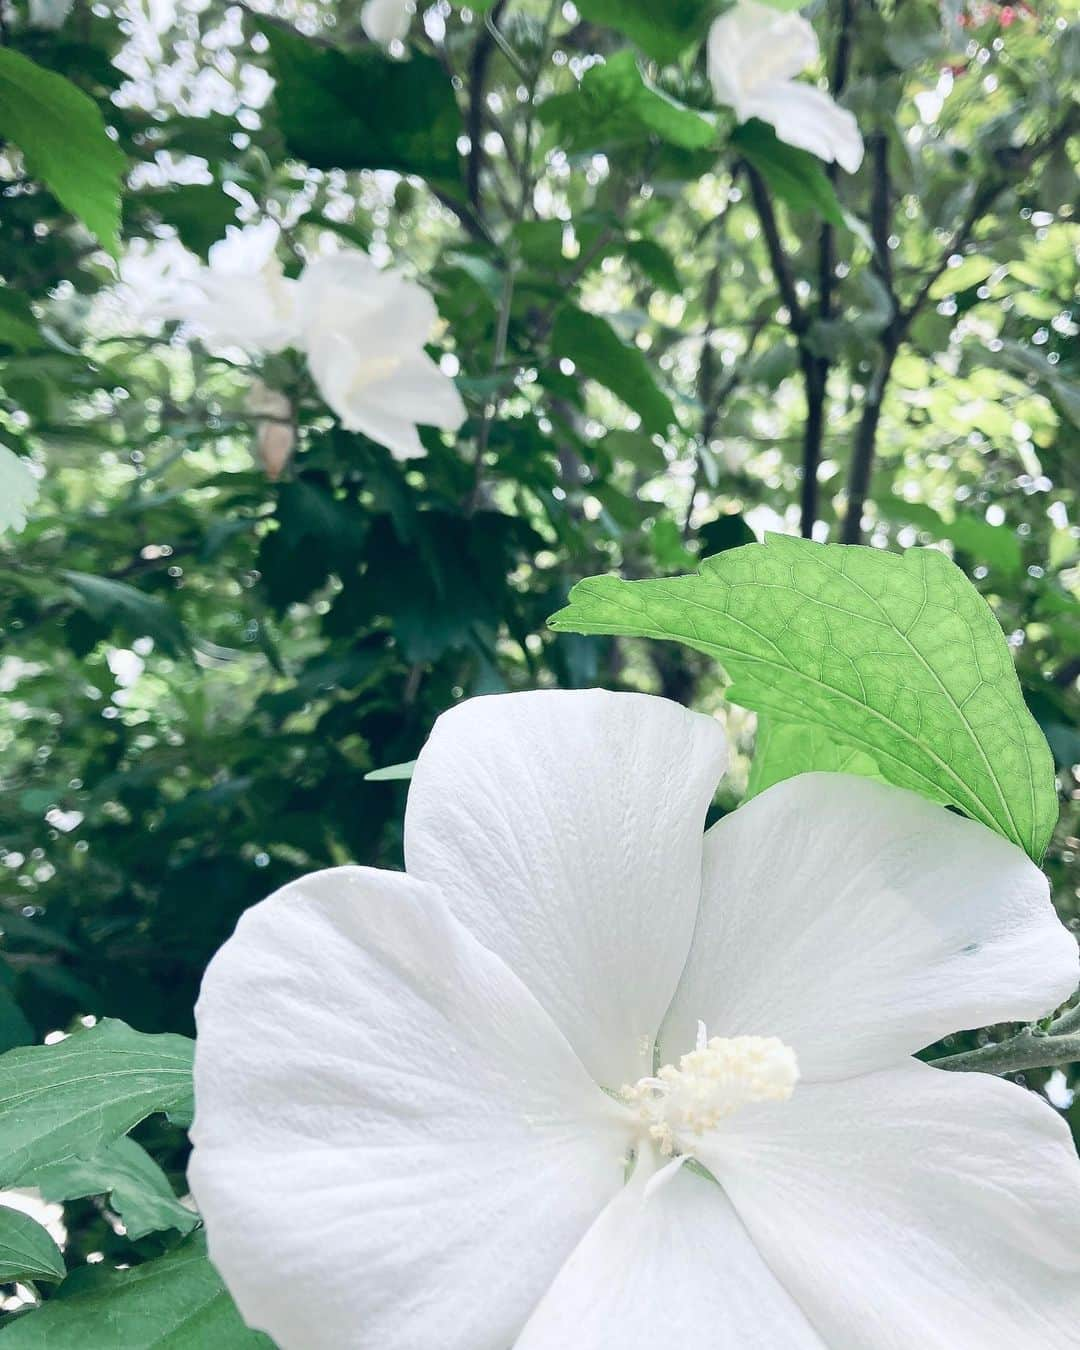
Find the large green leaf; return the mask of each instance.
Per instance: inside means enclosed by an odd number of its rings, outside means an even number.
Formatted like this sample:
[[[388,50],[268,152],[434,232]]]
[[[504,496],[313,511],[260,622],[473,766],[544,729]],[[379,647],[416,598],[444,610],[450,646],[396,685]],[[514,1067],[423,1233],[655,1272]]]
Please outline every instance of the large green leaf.
[[[774,784],[805,772],[818,771],[845,773],[882,779],[876,763],[864,750],[841,744],[824,727],[791,722],[782,722],[763,715],[758,716],[754,754],[746,792],[747,799],[758,794]]]
[[[555,357],[572,359],[582,376],[593,380],[609,389],[640,415],[644,429],[651,434],[664,433],[675,420],[674,408],[669,398],[658,386],[648,362],[639,350],[622,342],[605,319],[567,304],[560,310],[552,335],[552,350]]]
[[[207,1255],[203,1235],[194,1234],[165,1256],[130,1269],[118,1270],[101,1265],[81,1267],[64,1281],[56,1296],[41,1307],[16,1320],[0,1333],[1,1350],[273,1350],[268,1337],[247,1328]]]
[[[75,1157],[91,1156],[157,1111],[188,1117],[192,1109],[192,1040],[176,1035],[150,1035],[138,1033],[120,1021],[108,1020],[53,1045],[20,1047],[0,1057],[0,1188],[13,1186],[42,1166]]]
[[[577,584],[567,607],[550,621],[553,629],[586,633],[631,634],[679,641],[718,658],[732,679],[730,699],[782,722],[796,721],[821,727],[839,742],[866,751],[888,780],[954,806],[1040,858],[1056,823],[1058,809],[1052,760],[1045,739],[1024,704],[1008,647],[991,610],[959,569],[935,549],[911,549],[901,556],[870,548],[829,545],[772,534],[766,542],[732,550],[706,561],[698,575],[637,583],[601,576]]]
[[[46,1200],[61,1201],[106,1194],[111,1197],[111,1208],[122,1218],[128,1238],[137,1240],[152,1232],[175,1229],[182,1233],[188,1233],[198,1222],[197,1215],[179,1201],[163,1171],[144,1149],[131,1138],[121,1137],[91,1156],[67,1158],[34,1171],[28,1180]]]
[[[66,1270],[63,1256],[49,1233],[31,1217],[17,1210],[0,1205],[0,1285],[17,1280],[63,1280]]]
[[[770,126],[755,118],[735,128],[730,141],[738,152],[757,169],[778,198],[793,210],[814,212],[835,226],[844,227],[847,223],[834,188],[823,168],[821,161],[809,152],[781,141]]]
[[[703,38],[711,18],[722,6],[722,0],[666,0],[665,4],[653,0],[579,0],[577,7],[583,17],[592,22],[612,27],[628,36],[648,55],[661,62],[674,61],[685,50]]]
[[[393,60],[371,45],[346,51],[321,47],[270,22],[263,25],[278,81],[274,98],[279,120],[289,151],[318,168],[389,169],[437,180],[460,178],[458,140],[464,127],[448,77],[437,59],[413,51],[407,61]]]
[[[24,155],[29,172],[44,183],[65,208],[81,219],[115,257],[119,246],[120,198],[126,159],[114,141],[109,138],[101,111],[92,99],[64,77],[42,67],[10,48],[0,48],[0,136],[15,143]]]

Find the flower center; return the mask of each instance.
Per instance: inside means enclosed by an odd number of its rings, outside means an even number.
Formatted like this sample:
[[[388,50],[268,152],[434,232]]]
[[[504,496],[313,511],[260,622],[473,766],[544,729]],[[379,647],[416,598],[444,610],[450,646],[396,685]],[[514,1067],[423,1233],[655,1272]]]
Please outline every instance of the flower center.
[[[677,1067],[671,1063],[661,1067],[655,1077],[645,1077],[621,1090],[623,1099],[636,1110],[649,1135],[665,1156],[692,1152],[686,1137],[700,1136],[747,1104],[788,1101],[800,1076],[794,1051],[777,1037],[744,1036],[707,1038],[705,1026],[699,1021],[696,1048],[681,1057]]]

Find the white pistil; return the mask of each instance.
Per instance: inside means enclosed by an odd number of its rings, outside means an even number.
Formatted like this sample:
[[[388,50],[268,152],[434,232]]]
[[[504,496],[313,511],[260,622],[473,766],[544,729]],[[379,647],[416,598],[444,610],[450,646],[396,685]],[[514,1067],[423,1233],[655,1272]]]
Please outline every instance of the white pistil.
[[[687,1144],[687,1136],[701,1136],[747,1104],[786,1101],[792,1096],[799,1074],[795,1052],[777,1037],[744,1036],[707,1038],[704,1024],[699,1022],[696,1048],[681,1057],[678,1066],[664,1065],[654,1077],[646,1077],[622,1090],[622,1098],[635,1108],[648,1133],[665,1156],[694,1152]]]

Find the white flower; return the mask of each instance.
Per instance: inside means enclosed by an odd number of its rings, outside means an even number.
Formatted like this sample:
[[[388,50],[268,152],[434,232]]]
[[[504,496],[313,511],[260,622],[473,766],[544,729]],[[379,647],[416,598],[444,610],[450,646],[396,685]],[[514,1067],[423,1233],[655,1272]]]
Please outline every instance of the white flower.
[[[39,495],[39,484],[24,460],[5,446],[0,445],[0,533],[9,529],[18,532],[25,528],[28,511]]]
[[[411,20],[411,6],[407,0],[367,0],[361,9],[360,19],[364,32],[372,41],[387,47],[394,41],[404,41],[409,31]]]
[[[73,6],[74,0],[29,0],[28,13],[28,21],[31,26],[47,29],[58,29],[62,27]]]
[[[390,449],[400,460],[425,454],[416,429],[418,423],[455,431],[467,415],[454,383],[423,350],[439,317],[429,292],[394,271],[378,269],[365,253],[345,251],[310,262],[300,277],[298,303],[309,367],[320,392],[347,430],[358,431]]]
[[[172,293],[159,305],[159,316],[187,321],[215,347],[238,347],[252,354],[278,352],[296,343],[298,337],[297,282],[286,277],[276,251],[281,230],[273,220],[266,219],[256,225],[228,228],[226,238],[214,244],[208,252],[209,267],[199,268],[192,277],[180,275]]]
[[[285,1350],[993,1350],[1073,1343],[1080,1320],[1080,1168],[1064,1122],[1037,1096],[989,1075],[944,1073],[910,1057],[953,1029],[1043,1016],[1077,984],[1077,945],[1054,915],[1044,877],[1015,846],[913,794],[866,780],[815,773],[781,783],[701,832],[727,752],[718,724],[658,698],[590,691],[475,698],[441,717],[416,766],[405,822],[406,875],[348,866],[306,876],[248,912],[208,970],[197,1010],[196,1107],[191,1183],[207,1225],[210,1254],[247,1319]]]
[[[771,125],[781,141],[806,150],[853,173],[857,170],[863,158],[863,144],[854,115],[838,106],[827,93],[794,78],[819,58],[819,45],[811,24],[797,13],[781,12],[756,0],[739,0],[735,7],[718,17],[712,24],[708,40],[708,73],[717,101],[731,107],[740,123],[755,117]]]

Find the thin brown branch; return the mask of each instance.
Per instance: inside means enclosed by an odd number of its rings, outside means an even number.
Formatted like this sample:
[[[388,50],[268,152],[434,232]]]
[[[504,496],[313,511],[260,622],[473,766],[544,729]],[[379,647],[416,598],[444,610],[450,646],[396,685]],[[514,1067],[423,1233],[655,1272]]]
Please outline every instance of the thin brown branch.
[[[482,216],[480,184],[484,158],[483,139],[487,70],[496,46],[497,27],[508,0],[497,0],[474,45],[468,75],[469,100],[466,115],[466,130],[470,144],[466,167],[466,187],[468,200],[477,214]]]

